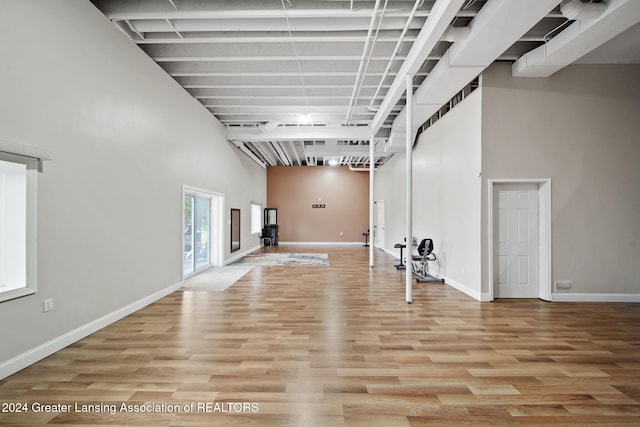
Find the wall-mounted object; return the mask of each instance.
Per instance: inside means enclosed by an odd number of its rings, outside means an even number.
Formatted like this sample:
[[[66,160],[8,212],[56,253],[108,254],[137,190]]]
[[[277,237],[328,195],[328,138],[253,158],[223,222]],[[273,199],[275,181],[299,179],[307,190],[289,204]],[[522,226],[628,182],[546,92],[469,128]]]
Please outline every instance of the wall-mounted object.
[[[278,224],[277,219],[277,208],[265,208],[264,211],[264,225],[276,225]]]
[[[262,233],[262,239],[268,238],[271,245],[278,245],[278,234],[279,234],[277,222],[277,208],[264,208],[264,227]]]
[[[240,227],[241,223],[240,218],[240,209],[236,209],[232,208],[231,211],[231,232],[230,230],[231,242],[230,251],[234,252],[240,249]]]

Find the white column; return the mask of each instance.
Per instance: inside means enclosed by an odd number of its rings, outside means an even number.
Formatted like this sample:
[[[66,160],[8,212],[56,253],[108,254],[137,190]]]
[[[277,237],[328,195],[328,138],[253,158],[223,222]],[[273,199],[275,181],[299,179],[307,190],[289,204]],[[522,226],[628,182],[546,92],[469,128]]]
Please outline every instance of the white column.
[[[407,304],[412,302],[412,286],[413,282],[411,257],[412,253],[412,163],[413,107],[413,75],[409,73],[406,77],[406,208],[406,249],[405,251],[407,259],[405,271],[406,300]]]
[[[374,200],[374,179],[375,159],[374,154],[375,148],[374,137],[375,136],[371,135],[370,140],[370,144],[369,151],[370,155],[369,172],[369,196],[370,200],[369,213],[369,241],[370,239],[369,248],[369,263],[370,267],[374,267],[374,207],[375,209]]]

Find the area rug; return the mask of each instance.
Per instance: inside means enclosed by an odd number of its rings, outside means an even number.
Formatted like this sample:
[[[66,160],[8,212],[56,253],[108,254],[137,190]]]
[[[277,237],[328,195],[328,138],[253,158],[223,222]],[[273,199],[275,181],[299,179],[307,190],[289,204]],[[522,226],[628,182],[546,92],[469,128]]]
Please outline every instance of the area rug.
[[[213,292],[225,290],[254,268],[251,264],[238,266],[213,267],[197,275],[191,277],[185,280],[183,286],[178,290],[185,291],[209,291]]]
[[[247,255],[231,264],[232,265],[272,266],[300,266],[325,267],[329,266],[329,259],[327,253],[254,253]]]

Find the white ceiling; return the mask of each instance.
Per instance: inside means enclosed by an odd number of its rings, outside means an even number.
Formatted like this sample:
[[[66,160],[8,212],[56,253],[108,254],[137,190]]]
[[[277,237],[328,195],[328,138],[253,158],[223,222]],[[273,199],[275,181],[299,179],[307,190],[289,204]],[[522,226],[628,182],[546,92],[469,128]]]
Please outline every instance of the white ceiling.
[[[576,60],[562,51],[587,52],[578,63],[638,62],[640,41],[638,0],[565,0],[561,11],[559,0],[241,0],[92,0],[99,10],[227,127],[227,139],[263,166],[290,165],[325,165],[332,159],[343,165],[369,166],[369,142],[374,136],[377,166],[383,163],[394,154],[393,135],[403,135],[406,74],[413,75],[413,90],[417,96],[416,129],[480,74],[484,67],[497,60],[515,62],[514,72],[527,76],[549,73]],[[596,17],[567,19],[565,2],[578,9],[597,6],[588,3],[601,3]],[[552,58],[541,58],[537,51],[553,46],[559,53]]]

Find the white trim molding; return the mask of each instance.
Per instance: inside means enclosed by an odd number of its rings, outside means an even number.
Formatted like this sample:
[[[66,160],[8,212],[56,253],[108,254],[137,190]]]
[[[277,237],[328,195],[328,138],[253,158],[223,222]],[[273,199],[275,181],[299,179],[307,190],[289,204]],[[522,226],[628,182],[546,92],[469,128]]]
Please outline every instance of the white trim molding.
[[[178,290],[184,283],[181,281],[168,287],[132,303],[113,312],[92,321],[38,346],[0,364],[0,379],[3,379],[86,337],[95,332],[131,314],[156,301]]]
[[[52,156],[49,152],[38,147],[15,143],[0,139],[0,152],[4,152],[8,153],[17,154],[23,156],[35,158],[39,160],[52,160]]]
[[[311,246],[315,245],[320,246],[353,246],[357,245],[364,246],[364,242],[360,241],[361,242],[346,242],[343,241],[339,242],[279,242],[278,245],[298,245]]]
[[[539,236],[540,240],[539,251],[539,286],[538,297],[543,300],[548,301],[552,301],[552,281],[551,272],[552,258],[551,205],[551,178],[506,178],[504,179],[488,179],[488,216],[488,282],[489,286],[488,301],[494,301],[494,286],[493,281],[494,263],[493,259],[494,245],[494,232],[493,228],[494,216],[494,209],[493,190],[495,184],[527,183],[538,184],[539,204]]]
[[[429,270],[429,274],[439,279],[444,279],[443,285],[448,285],[453,288],[465,294],[478,301],[483,302],[487,302],[491,301],[489,293],[483,293],[479,291],[473,289],[462,283],[456,281],[446,276],[440,274],[432,270]],[[395,252],[389,249],[385,248],[377,248],[398,259],[399,255],[399,250],[395,248]]]
[[[255,251],[260,249],[263,245],[258,245],[239,254],[233,256],[225,260],[224,264],[225,266],[231,263],[240,259],[246,255],[247,255]]]
[[[640,302],[640,294],[622,293],[583,293],[561,292],[556,292],[552,294],[552,302],[596,302],[619,303],[636,303]]]
[[[199,198],[208,199],[210,204],[210,222],[209,226],[211,243],[208,264],[185,275],[184,268],[184,254],[181,249],[181,265],[183,266],[181,270],[182,280],[205,270],[211,267],[224,266],[225,220],[225,194],[185,184],[183,184],[181,198],[181,240],[183,249],[185,246],[185,237],[183,228],[185,223],[184,209],[185,197],[190,196]]]
[[[445,276],[439,274],[430,270],[429,274],[439,279],[444,279],[444,285],[448,285],[453,288],[465,294],[478,301],[485,301],[481,292],[473,289],[464,284],[463,284]]]

